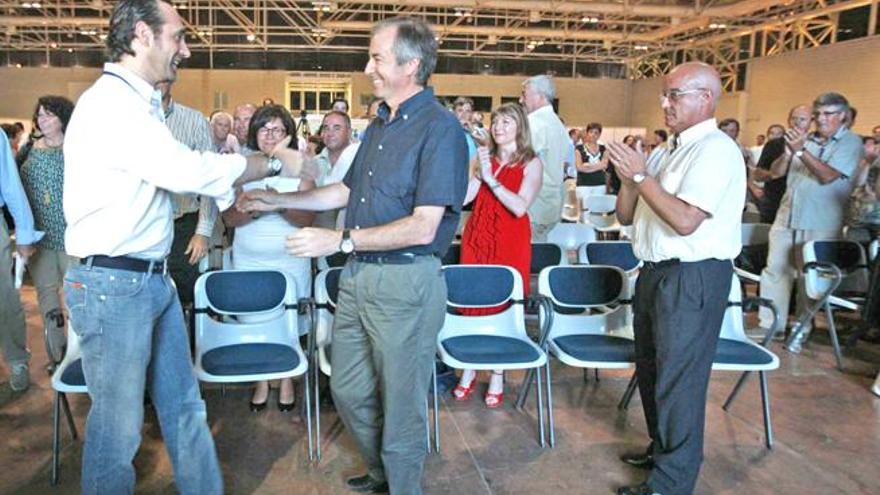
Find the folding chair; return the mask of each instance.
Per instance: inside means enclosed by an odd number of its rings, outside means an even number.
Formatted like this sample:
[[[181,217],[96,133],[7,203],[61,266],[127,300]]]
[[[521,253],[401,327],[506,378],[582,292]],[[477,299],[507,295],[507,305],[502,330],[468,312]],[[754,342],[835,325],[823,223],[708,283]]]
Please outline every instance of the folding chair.
[[[315,280],[315,300],[311,305],[311,319],[314,330],[313,348],[309,352],[312,357],[312,363],[315,404],[315,445],[316,458],[319,462],[322,456],[321,445],[320,414],[320,390],[319,373],[323,373],[326,377],[331,377],[332,369],[331,364],[333,320],[338,301],[339,282],[342,271],[341,267],[334,267],[319,272]],[[430,424],[426,425],[428,433],[428,450],[430,453]],[[439,407],[435,403],[435,412]],[[436,417],[435,423],[439,421]]]
[[[237,383],[299,377],[303,377],[307,420],[309,459],[314,459],[309,375],[309,363],[299,343],[298,306],[295,283],[292,277],[280,271],[232,270],[208,272],[197,279],[195,289],[196,334],[195,371],[200,381],[216,383]],[[313,335],[309,332],[310,348]]]
[[[815,301],[800,317],[793,327],[786,346],[789,351],[795,353],[800,352],[803,344],[810,334],[804,330],[819,310],[824,309],[828,324],[828,328],[837,363],[837,368],[843,372],[842,356],[834,319],[834,310],[839,309],[857,312],[861,310],[864,303],[870,275],[864,250],[860,244],[854,241],[841,240],[809,241],[803,247],[804,268],[802,280],[808,297]]]
[[[78,434],[70,409],[66,394],[71,393],[88,393],[82,366],[82,356],[79,337],[73,330],[72,323],[68,320],[67,338],[66,347],[56,352],[51,346],[47,328],[44,335],[47,349],[47,354],[53,361],[53,369],[51,379],[51,385],[54,392],[53,401],[53,430],[52,453],[52,468],[50,476],[50,484],[53,486],[57,485],[60,474],[60,444],[61,440],[60,423],[60,417],[63,410],[73,440],[77,440]],[[59,360],[55,362],[56,356],[61,356]]]
[[[510,267],[497,265],[455,265],[443,267],[448,293],[448,309],[444,324],[437,338],[438,353],[442,361],[452,368],[482,370],[505,370],[536,369],[539,425],[539,444],[545,447],[545,432],[544,403],[541,380],[541,368],[547,361],[545,352],[527,336],[524,317],[523,282],[518,272]],[[462,315],[460,310],[464,308],[494,308],[507,304],[506,308],[495,314],[483,316]],[[435,444],[439,439],[439,424],[435,423]],[[437,413],[435,401],[435,418]]]
[[[539,292],[550,300],[551,304],[541,306],[540,317],[541,322],[550,321],[548,332],[544,341],[545,349],[559,361],[571,367],[601,369],[621,369],[634,367],[634,346],[632,338],[624,330],[627,325],[625,297],[628,291],[626,274],[620,268],[611,266],[580,265],[550,267],[543,269],[539,277]],[[556,445],[552,409],[552,393],[549,361],[546,366],[548,406],[550,421],[550,445]],[[561,311],[565,308],[581,310],[573,314],[569,311]],[[547,314],[548,308],[552,311],[552,315]]]

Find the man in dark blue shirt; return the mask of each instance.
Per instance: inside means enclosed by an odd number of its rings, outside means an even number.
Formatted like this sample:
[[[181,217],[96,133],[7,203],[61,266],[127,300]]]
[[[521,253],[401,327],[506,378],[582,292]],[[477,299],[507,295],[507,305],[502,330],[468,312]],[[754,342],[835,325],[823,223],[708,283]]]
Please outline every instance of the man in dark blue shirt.
[[[366,475],[349,479],[348,487],[357,492],[420,494],[425,448],[425,403],[438,333],[445,318],[446,290],[440,260],[452,241],[466,191],[468,162],[465,138],[454,116],[437,103],[427,81],[436,64],[437,42],[428,24],[414,18],[394,18],[379,23],[373,30],[366,73],[373,82],[376,96],[384,99],[343,182],[301,193],[248,192],[239,199],[239,208],[246,211],[268,211],[286,208],[324,210],[347,206],[346,227],[343,231],[305,227],[287,239],[288,252],[296,256],[322,256],[341,251],[350,255],[341,277],[333,333],[331,389],[339,415],[355,439],[369,471]]]

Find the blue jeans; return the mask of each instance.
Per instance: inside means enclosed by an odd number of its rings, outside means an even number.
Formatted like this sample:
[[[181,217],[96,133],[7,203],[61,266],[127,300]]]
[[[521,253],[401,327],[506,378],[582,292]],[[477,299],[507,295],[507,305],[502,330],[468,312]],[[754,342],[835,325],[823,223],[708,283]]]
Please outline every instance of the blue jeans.
[[[81,339],[83,369],[92,403],[87,420],[82,467],[82,494],[125,494],[134,492],[135,474],[132,461],[139,447],[144,413],[144,391],[148,390],[156,410],[178,488],[182,494],[219,494],[223,492],[222,479],[212,437],[206,421],[206,411],[193,370],[182,311],[175,289],[168,275],[94,267],[71,262],[64,280],[64,291],[72,328]]]

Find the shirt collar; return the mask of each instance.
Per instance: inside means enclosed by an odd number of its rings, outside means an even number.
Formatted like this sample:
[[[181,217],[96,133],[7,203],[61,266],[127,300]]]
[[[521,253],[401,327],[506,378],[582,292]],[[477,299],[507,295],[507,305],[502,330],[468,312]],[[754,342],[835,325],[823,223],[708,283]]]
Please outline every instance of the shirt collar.
[[[537,109],[530,113],[529,115],[537,117],[550,114],[555,115],[552,105],[548,104]]]
[[[684,130],[672,139],[678,139],[678,143],[672,147],[677,148],[698,140],[715,130],[717,130],[716,118],[709,118]]]
[[[434,91],[432,87],[425,87],[425,88],[409,98],[400,104],[395,119],[399,117],[405,120],[409,118],[409,115],[415,112],[435,100],[434,95]],[[377,118],[379,118],[385,123],[389,123],[390,107],[383,101],[377,112]]]
[[[143,98],[149,102],[159,91],[157,90],[146,81],[130,70],[117,63],[111,63],[109,62],[104,64],[104,71],[122,79]],[[161,94],[158,99],[161,101]]]

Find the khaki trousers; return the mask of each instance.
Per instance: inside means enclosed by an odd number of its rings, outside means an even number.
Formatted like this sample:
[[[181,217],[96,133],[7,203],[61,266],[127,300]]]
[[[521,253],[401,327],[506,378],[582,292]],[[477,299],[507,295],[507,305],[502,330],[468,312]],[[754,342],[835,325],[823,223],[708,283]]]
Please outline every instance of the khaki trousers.
[[[426,401],[436,348],[436,339],[445,317],[447,291],[439,259],[431,256],[420,256],[411,264],[402,265],[366,263],[350,260],[341,274],[337,309],[333,327],[331,392],[339,415],[356,442],[372,478],[378,481],[387,480],[391,494],[417,495],[422,493],[421,481],[426,450]]]
[[[13,273],[12,243],[5,222],[0,221],[0,347],[8,366],[28,363],[30,355],[27,345],[25,319],[18,291],[14,288]]]

